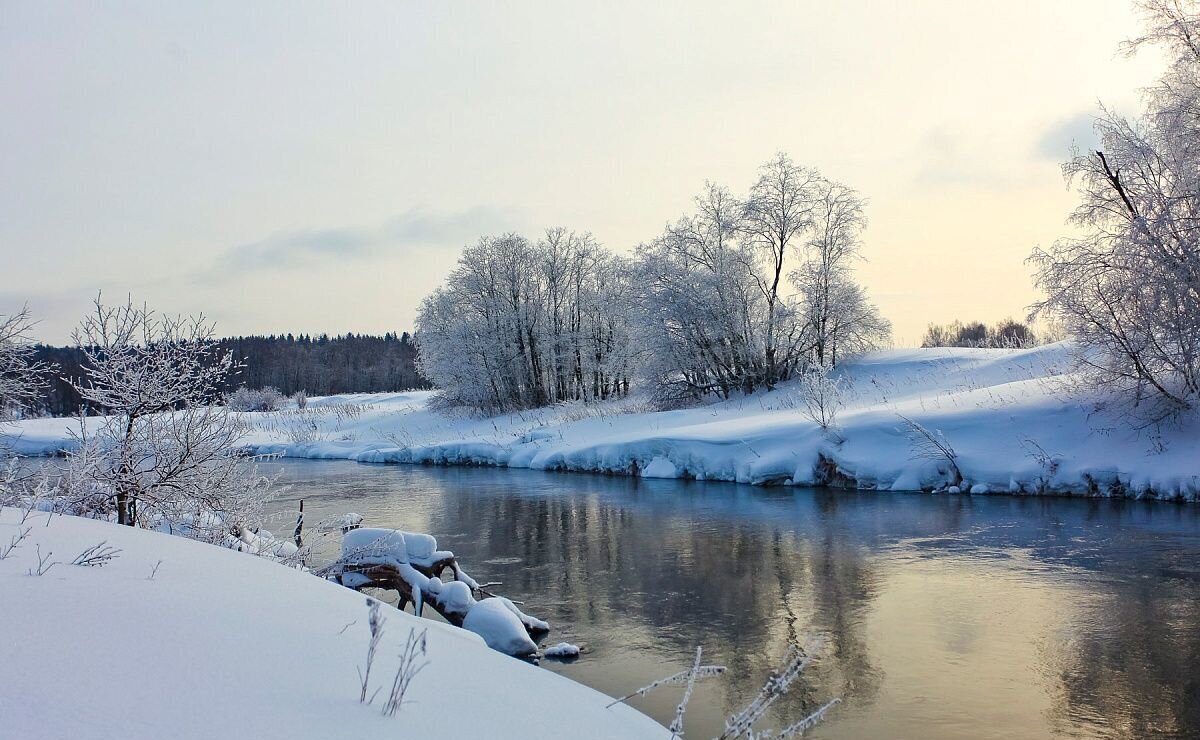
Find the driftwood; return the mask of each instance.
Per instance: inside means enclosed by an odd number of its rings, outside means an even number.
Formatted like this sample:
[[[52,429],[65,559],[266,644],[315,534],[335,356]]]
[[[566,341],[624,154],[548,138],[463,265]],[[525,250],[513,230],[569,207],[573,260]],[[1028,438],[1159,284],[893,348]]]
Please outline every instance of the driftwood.
[[[523,613],[514,602],[489,591],[500,583],[478,583],[462,570],[452,552],[438,550],[435,538],[426,534],[374,528],[361,529],[362,517],[348,514],[343,521],[343,551],[340,559],[321,572],[323,576],[358,591],[370,588],[393,590],[398,594],[397,608],[403,611],[410,602],[414,605],[414,613],[419,617],[426,606],[433,608],[449,624],[461,628],[468,625],[493,648],[510,655],[525,657],[537,654],[537,640],[549,630],[549,626],[541,620]],[[454,580],[442,581],[442,575],[449,568]],[[408,549],[416,543],[416,553]],[[474,620],[468,615],[477,613],[478,617]]]
[[[366,563],[362,564],[346,563],[342,565],[342,574],[338,580],[342,585],[346,585],[342,576],[349,573],[355,573],[367,579],[366,583],[352,587],[360,591],[367,588],[374,588],[396,591],[400,597],[396,607],[402,611],[410,603],[415,603],[414,595],[411,586],[401,575],[398,569],[393,564],[379,563]],[[422,597],[422,605],[434,608],[446,621],[461,628],[465,615],[446,611],[436,599]],[[431,567],[427,568],[410,563],[414,569],[429,578],[440,578],[440,573],[454,561],[450,559],[436,561]]]
[[[366,583],[348,586],[360,591],[367,588],[373,588],[396,591],[399,596],[397,608],[403,610],[410,603],[416,604],[411,586],[402,576],[396,566],[388,563],[364,563],[342,562],[337,580],[341,585],[347,585],[343,579],[344,574],[353,573],[366,579]],[[428,578],[440,580],[443,572],[448,568],[457,574],[459,569],[454,557],[447,557],[433,561],[428,567],[411,561],[412,568]],[[422,594],[422,605],[434,608],[446,621],[461,628],[466,614],[447,611],[437,598]],[[488,588],[502,585],[498,582],[489,582],[472,589],[472,595],[478,600],[498,597]],[[532,635],[540,631],[526,625],[527,631]],[[525,602],[509,600],[519,605]]]

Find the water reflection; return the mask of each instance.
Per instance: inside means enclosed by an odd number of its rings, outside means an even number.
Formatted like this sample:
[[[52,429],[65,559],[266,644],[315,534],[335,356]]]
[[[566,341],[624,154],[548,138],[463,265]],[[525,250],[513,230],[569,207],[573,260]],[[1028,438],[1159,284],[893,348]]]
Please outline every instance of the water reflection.
[[[479,578],[504,581],[503,590],[555,627],[550,639],[576,641],[588,650],[579,662],[546,666],[614,695],[686,666],[695,645],[703,645],[709,660],[730,666],[728,677],[701,687],[688,713],[689,737],[714,736],[728,714],[751,696],[788,645],[815,634],[827,640],[821,661],[770,718],[779,727],[836,694],[846,699],[814,737],[1200,737],[1200,507],[1131,502],[778,490],[696,482],[646,481],[524,471],[361,466],[348,463],[287,462],[279,468],[292,489],[279,504],[290,517],[296,498],[304,497],[309,520],[356,509],[373,525],[432,531]],[[669,720],[678,696],[671,690],[635,704],[662,721]]]

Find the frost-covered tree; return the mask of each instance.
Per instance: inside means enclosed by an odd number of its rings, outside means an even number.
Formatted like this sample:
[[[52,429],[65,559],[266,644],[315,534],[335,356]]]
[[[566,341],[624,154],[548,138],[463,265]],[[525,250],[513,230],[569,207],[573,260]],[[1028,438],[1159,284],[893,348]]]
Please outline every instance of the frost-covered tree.
[[[799,295],[800,309],[812,346],[811,353],[819,366],[833,366],[839,360],[876,348],[891,335],[891,325],[869,301],[863,288],[856,282],[853,272],[854,263],[861,258],[861,233],[866,224],[865,202],[857,192],[839,183],[824,180],[815,185],[816,197],[811,234],[804,253],[804,263],[789,276]]]
[[[445,403],[491,411],[533,407],[573,400],[591,401],[627,394],[631,366],[628,297],[631,288],[627,263],[601,248],[590,235],[552,228],[536,244],[515,233],[486,238],[466,250],[444,284],[424,300],[417,315],[420,371],[437,386]]]
[[[739,228],[743,241],[755,255],[758,262],[750,271],[766,305],[766,313],[762,334],[764,369],[758,383],[769,389],[803,365],[812,346],[806,323],[786,298],[787,285],[784,281],[788,265],[795,261],[809,234],[816,226],[827,184],[816,170],[796,165],[786,154],[781,153],[761,167],[759,178],[752,187],[744,205]]]
[[[1157,420],[1200,403],[1200,5],[1193,0],[1150,0],[1141,4],[1149,22],[1148,32],[1128,45],[1130,52],[1147,43],[1165,47],[1171,62],[1166,74],[1146,93],[1144,113],[1131,119],[1103,107],[1094,124],[1101,143],[1099,151],[1079,152],[1063,166],[1066,177],[1077,186],[1082,201],[1071,216],[1082,236],[1060,240],[1047,250],[1036,249],[1031,259],[1036,268],[1036,283],[1046,297],[1034,306],[1034,315],[1058,319],[1083,347],[1079,360],[1091,385],[1111,390],[1128,399],[1140,417]]]
[[[732,391],[751,392],[759,388],[770,389],[814,363],[824,366],[876,346],[890,334],[890,325],[879,314],[853,276],[852,264],[858,257],[864,219],[862,199],[853,191],[779,155],[761,168],[760,176],[745,199],[738,199],[726,189],[710,184],[695,201],[695,211],[667,228],[659,238],[639,248],[637,271],[639,322],[647,346],[644,373],[662,401],[678,403],[713,393],[727,398]]]
[[[212,337],[212,325],[201,316],[190,318],[162,316],[129,302],[113,308],[96,299],[94,312],[83,320],[73,339],[86,358],[76,389],[85,401],[106,414],[94,429],[82,423],[78,450],[69,457],[71,474],[87,482],[72,488],[86,490],[93,503],[98,495],[109,499],[119,524],[155,526],[166,524],[198,537],[215,539],[249,522],[265,497],[269,482],[257,474],[253,462],[235,454],[246,428],[236,415],[213,403],[219,399],[218,388],[238,366],[230,352],[220,349]]]
[[[766,369],[761,335],[766,313],[765,298],[753,276],[754,255],[739,238],[743,204],[728,191],[710,183],[695,201],[695,212],[676,221],[656,240],[640,247],[635,280],[638,290],[639,321],[646,346],[644,372],[662,402],[676,402],[695,399],[714,392],[727,399],[733,390],[751,391]]]
[[[50,369],[48,365],[35,359],[35,351],[30,335],[33,323],[27,306],[14,314],[6,315],[0,314],[0,422],[17,415],[37,399],[44,384],[45,373]]]
[[[1007,318],[990,326],[978,321],[967,322],[955,321],[945,325],[930,324],[922,340],[921,347],[968,347],[991,348],[1020,348],[1031,347],[1047,341],[1055,341],[1052,334],[1040,338],[1030,324]]]

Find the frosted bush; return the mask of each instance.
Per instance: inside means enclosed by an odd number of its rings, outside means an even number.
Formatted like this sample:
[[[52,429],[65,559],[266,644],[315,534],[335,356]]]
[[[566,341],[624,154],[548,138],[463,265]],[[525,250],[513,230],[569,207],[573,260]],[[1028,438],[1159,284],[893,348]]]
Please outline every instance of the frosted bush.
[[[230,410],[242,412],[272,412],[280,409],[287,399],[278,389],[268,386],[258,389],[251,389],[243,386],[226,396],[225,403]]]

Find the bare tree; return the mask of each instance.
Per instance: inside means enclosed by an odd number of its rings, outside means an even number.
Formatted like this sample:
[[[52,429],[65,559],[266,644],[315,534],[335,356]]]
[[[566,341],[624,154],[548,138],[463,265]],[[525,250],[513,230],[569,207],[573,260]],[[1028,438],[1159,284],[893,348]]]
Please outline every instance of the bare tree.
[[[838,414],[844,404],[844,388],[840,378],[835,377],[829,367],[814,365],[802,374],[799,386],[803,414],[826,432],[836,432]]]
[[[424,300],[418,314],[419,364],[424,375],[433,381],[445,403],[491,411],[535,407],[559,402],[601,400],[628,394],[630,371],[629,271],[626,262],[601,248],[591,236],[559,228],[547,230],[545,238],[533,244],[517,233],[485,238],[466,250],[444,284]]]
[[[876,348],[891,335],[890,324],[867,299],[865,291],[854,279],[853,263],[861,258],[861,231],[866,226],[865,201],[855,190],[835,182],[822,180],[815,188],[816,199],[811,237],[805,247],[803,264],[789,275],[792,283],[799,293],[801,310],[812,346],[813,358],[818,365],[836,366],[837,361]]]
[[[782,152],[763,166],[747,197],[739,200],[726,189],[709,183],[695,202],[695,210],[667,228],[661,237],[639,248],[636,276],[639,292],[639,323],[647,342],[645,373],[663,403],[694,400],[711,393],[727,398],[732,391],[752,392],[759,388],[771,389],[813,363],[826,365],[878,346],[890,335],[890,327],[853,279],[852,262],[859,257],[865,203],[854,190],[829,180],[810,168],[800,167]]]
[[[1165,47],[1171,60],[1170,68],[1147,94],[1143,115],[1131,120],[1102,107],[1094,125],[1102,144],[1097,152],[1078,152],[1063,167],[1067,179],[1077,185],[1082,201],[1070,218],[1083,234],[1034,251],[1031,260],[1036,268],[1036,283],[1046,297],[1033,307],[1033,315],[1058,319],[1081,344],[1080,366],[1090,386],[1111,390],[1128,399],[1137,414],[1155,422],[1183,409],[1194,408],[1200,399],[1200,151],[1195,144],[1200,137],[1200,10],[1194,0],[1152,0],[1141,4],[1149,22],[1149,32],[1126,46],[1131,52],[1148,43]]]
[[[763,339],[764,369],[761,384],[770,389],[778,382],[786,379],[800,362],[806,351],[803,323],[796,320],[795,312],[789,307],[782,291],[789,261],[803,245],[804,236],[815,225],[825,181],[815,170],[798,166],[782,152],[760,168],[760,177],[750,190],[740,227],[744,239],[765,264],[765,270],[751,270],[766,305],[766,321]]]
[[[44,376],[51,369],[48,365],[34,360],[34,349],[30,333],[34,324],[27,306],[11,315],[0,314],[0,421],[18,414],[21,410],[36,400],[44,383]]]
[[[640,248],[635,281],[639,288],[638,320],[646,345],[644,370],[661,402],[669,404],[715,393],[727,399],[734,390],[752,391],[765,370],[760,338],[766,305],[753,276],[754,254],[739,238],[743,204],[724,188],[708,183],[703,193],[694,199],[695,211],[667,227],[662,236]]]
[[[230,353],[219,349],[212,338],[212,327],[202,316],[187,319],[161,316],[130,302],[112,308],[96,299],[94,313],[85,318],[75,335],[75,343],[86,356],[84,375],[76,387],[82,398],[108,414],[93,432],[81,423],[79,449],[70,456],[71,469],[79,468],[93,495],[97,491],[112,498],[118,523],[130,525],[166,523],[199,538],[222,538],[232,528],[246,526],[265,496],[269,481],[258,475],[252,462],[234,454],[245,429],[237,416],[214,404],[220,383],[238,367]]]

